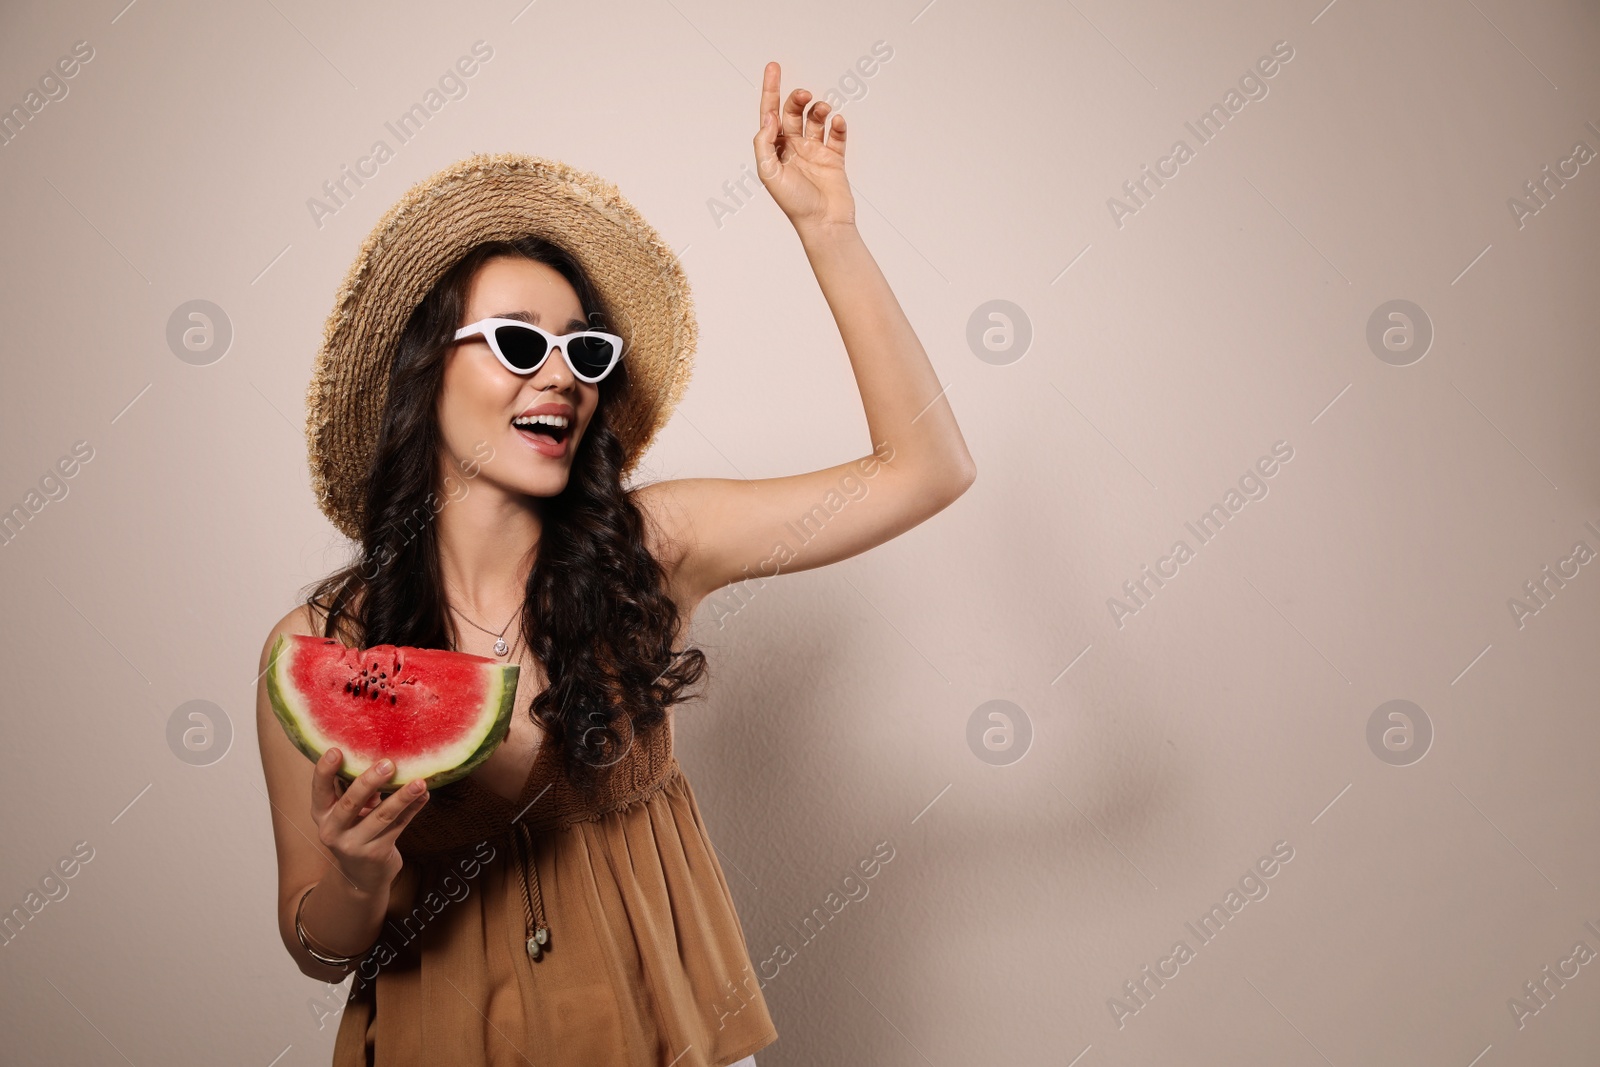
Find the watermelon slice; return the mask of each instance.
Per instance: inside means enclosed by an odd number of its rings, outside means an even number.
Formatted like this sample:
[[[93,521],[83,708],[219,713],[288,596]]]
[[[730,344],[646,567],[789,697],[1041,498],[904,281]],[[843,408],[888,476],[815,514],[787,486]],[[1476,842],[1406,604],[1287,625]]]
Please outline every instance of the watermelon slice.
[[[281,633],[271,649],[266,677],[268,694],[275,713],[294,745],[315,762],[328,748],[338,747],[344,758],[338,774],[349,782],[382,758],[391,759],[395,775],[380,790],[387,793],[421,777],[431,788],[460,780],[486,759],[508,734],[520,667],[473,654],[384,644],[355,650],[334,639]]]

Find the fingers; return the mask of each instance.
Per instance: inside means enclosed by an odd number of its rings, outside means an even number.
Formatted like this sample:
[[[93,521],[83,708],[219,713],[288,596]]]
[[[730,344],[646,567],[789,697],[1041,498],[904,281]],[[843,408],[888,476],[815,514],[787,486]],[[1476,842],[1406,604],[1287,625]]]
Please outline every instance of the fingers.
[[[846,140],[845,119],[841,112],[831,116],[831,124],[826,143],[828,147],[836,151],[840,156],[844,155]]]
[[[831,107],[828,103],[822,101],[816,103],[811,107],[805,129],[804,139],[822,143]]]
[[[758,130],[753,139],[759,174],[765,181],[776,178],[783,162],[800,140],[811,140],[832,148],[842,157],[844,151],[845,131],[843,116],[833,114],[833,107],[825,101],[815,100],[809,90],[802,88],[792,90],[779,109],[780,66],[775,61],[768,63],[764,69],[758,116]],[[768,124],[768,114],[775,116]]]
[[[765,115],[778,109],[779,101],[780,68],[778,63],[774,61],[767,64],[764,71],[758,111],[758,128],[761,124],[762,119]]]
[[[813,98],[808,90],[798,87],[790,93],[784,104],[780,114],[781,118],[780,133],[785,137],[791,137],[799,141],[803,131],[805,105]]]
[[[327,812],[325,820],[331,820],[331,825],[323,825],[324,835],[342,833],[357,822],[359,812],[379,790],[379,786],[394,776],[394,765],[385,758],[372,765],[354,780]]]
[[[753,138],[758,174],[764,182],[773,180],[777,177],[780,167],[780,163],[776,145],[777,131],[777,113],[775,108],[764,115],[761,126]]]
[[[358,833],[364,835],[363,839],[368,842],[381,843],[399,834],[428,800],[430,795],[421,780],[416,780],[392,794],[372,809],[371,814],[360,821]]]
[[[325,815],[339,798],[340,793],[335,784],[337,771],[343,761],[342,752],[336,748],[329,748],[314,767],[312,786],[312,814],[314,822],[320,825]]]

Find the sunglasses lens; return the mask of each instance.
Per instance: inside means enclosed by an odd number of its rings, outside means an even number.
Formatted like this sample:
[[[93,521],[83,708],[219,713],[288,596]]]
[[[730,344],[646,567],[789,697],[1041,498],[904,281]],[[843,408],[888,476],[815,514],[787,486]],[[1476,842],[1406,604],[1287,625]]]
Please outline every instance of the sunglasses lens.
[[[567,354],[574,366],[584,375],[592,378],[606,371],[612,365],[615,346],[604,338],[589,335],[572,338],[568,345]]]
[[[501,326],[496,328],[496,339],[501,351],[508,361],[520,371],[530,371],[538,366],[547,353],[547,346],[544,338],[537,331],[523,327]]]

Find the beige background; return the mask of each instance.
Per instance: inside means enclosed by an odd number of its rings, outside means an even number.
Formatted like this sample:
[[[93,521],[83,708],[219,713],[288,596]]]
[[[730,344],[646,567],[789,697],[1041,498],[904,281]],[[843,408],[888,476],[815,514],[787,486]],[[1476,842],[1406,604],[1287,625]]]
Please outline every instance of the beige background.
[[[1520,1027],[1507,1002],[1583,943],[1600,953],[1595,753],[1600,566],[1588,564],[1520,627],[1509,602],[1582,543],[1600,551],[1595,405],[1600,163],[1590,162],[1520,229],[1507,201],[1581,142],[1600,151],[1600,15],[1586,2],[978,3],[733,3],[205,4],[7,4],[0,14],[0,106],[11,108],[81,39],[95,55],[1,152],[5,343],[0,418],[0,506],[19,503],[79,440],[94,454],[0,554],[7,609],[0,910],[18,906],[79,840],[94,856],[0,954],[6,1063],[295,1065],[327,1062],[337,997],[296,972],[273,926],[274,859],[252,719],[254,664],[269,625],[350,552],[311,498],[301,429],[309,367],[336,284],[373,221],[409,184],[473,150],[517,150],[557,157],[612,178],[685,258],[703,328],[693,387],[647,461],[647,477],[771,476],[834,464],[870,450],[848,360],[792,229],[764,192],[719,220],[709,203],[749,167],[762,63],[783,63],[783,87],[836,88],[879,40],[892,50],[846,106],[860,227],[929,352],[981,471],[971,492],[930,522],[858,559],[770,582],[733,615],[708,602],[696,624],[715,671],[706,701],[684,711],[679,740],[758,964],[781,942],[797,952],[765,989],[781,1038],[757,1056],[764,1067],[807,1064],[1592,1064],[1600,1033],[1600,962],[1590,962]],[[358,158],[479,39],[494,55],[345,206],[318,227],[305,203]],[[1281,440],[1294,456],[1139,612],[1117,623],[1107,605]],[[1423,359],[1396,367],[1367,345],[1368,317],[1392,298],[1420,305],[1435,335]],[[235,334],[223,358],[195,367],[168,348],[167,319],[194,298],[220,305]],[[1368,718],[1395,698],[1415,702],[1434,732],[1424,759],[1399,767],[1368,746]],[[178,759],[167,723],[191,699],[213,702],[236,733],[209,766]],[[1294,55],[1207,145],[1184,129],[1281,40]],[[1281,840],[1294,854],[1209,945],[1186,930]],[[982,360],[966,340],[972,316],[996,298],[1023,309],[1032,346]],[[795,929],[882,840],[895,857],[810,945]],[[1119,229],[1106,204],[1182,136],[1196,155]],[[1012,756],[1025,758],[994,766],[967,742],[973,713],[991,699],[1015,703]],[[1108,1001],[1184,939],[1194,957],[1120,1025]]]

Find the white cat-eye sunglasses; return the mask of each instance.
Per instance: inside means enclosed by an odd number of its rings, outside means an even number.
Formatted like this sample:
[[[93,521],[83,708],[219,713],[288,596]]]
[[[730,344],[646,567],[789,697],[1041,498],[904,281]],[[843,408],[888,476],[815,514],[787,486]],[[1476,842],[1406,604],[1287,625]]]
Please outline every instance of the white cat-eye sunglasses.
[[[536,372],[543,364],[553,348],[559,348],[567,365],[579,380],[596,384],[609,374],[621,358],[623,343],[621,336],[605,332],[588,330],[558,336],[532,324],[513,319],[489,317],[460,328],[454,336],[457,341],[481,334],[500,363],[514,373],[525,376]]]

